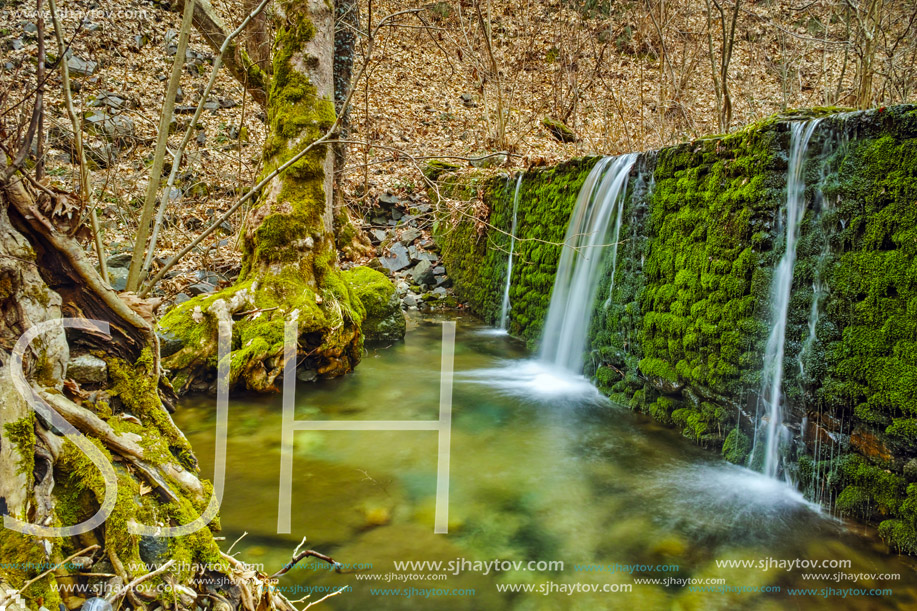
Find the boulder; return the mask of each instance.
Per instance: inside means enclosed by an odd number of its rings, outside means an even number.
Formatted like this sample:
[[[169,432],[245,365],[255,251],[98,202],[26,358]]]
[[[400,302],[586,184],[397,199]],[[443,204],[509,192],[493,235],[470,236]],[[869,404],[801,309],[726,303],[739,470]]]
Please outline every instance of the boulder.
[[[362,304],[366,312],[362,327],[365,339],[369,341],[390,341],[403,339],[406,328],[406,323],[401,307],[401,302],[392,283],[384,274],[366,267],[356,267],[343,272],[344,277]]]

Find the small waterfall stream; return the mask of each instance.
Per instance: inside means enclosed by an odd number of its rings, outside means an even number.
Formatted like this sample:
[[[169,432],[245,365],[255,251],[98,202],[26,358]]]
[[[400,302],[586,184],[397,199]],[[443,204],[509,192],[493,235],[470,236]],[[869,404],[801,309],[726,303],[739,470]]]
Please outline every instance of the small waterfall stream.
[[[766,418],[763,473],[770,478],[777,478],[781,469],[780,441],[785,430],[783,419],[782,391],[787,321],[796,255],[796,247],[801,224],[805,213],[805,187],[804,168],[809,142],[820,121],[816,120],[792,123],[791,128],[790,158],[787,174],[787,195],[784,210],[785,251],[776,268],[771,288],[771,330],[766,344],[760,400],[764,402]]]
[[[562,369],[578,374],[582,372],[584,350],[598,285],[597,275],[602,271],[602,255],[608,243],[609,224],[614,215],[613,242],[619,236],[624,202],[630,172],[637,159],[637,154],[628,154],[613,158],[605,158],[598,162],[585,181],[579,193],[566,233],[564,246],[560,258],[545,325],[540,356],[542,360]],[[618,254],[615,246],[612,256]]]
[[[500,319],[500,328],[506,332],[508,323],[508,316],[510,309],[510,291],[512,275],[514,250],[516,235],[517,216],[520,188],[523,174],[520,172],[517,177],[514,194],[511,230],[511,239],[507,265],[505,285],[503,295]]]

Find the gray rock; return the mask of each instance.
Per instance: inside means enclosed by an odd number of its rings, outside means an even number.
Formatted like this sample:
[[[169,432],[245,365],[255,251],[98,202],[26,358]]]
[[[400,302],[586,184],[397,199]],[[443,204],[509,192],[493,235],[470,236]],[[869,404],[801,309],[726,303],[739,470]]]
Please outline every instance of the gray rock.
[[[388,234],[385,230],[377,229],[373,229],[369,231],[370,237],[375,243],[380,243],[384,242]]]
[[[414,242],[417,238],[421,237],[422,233],[421,229],[414,228],[410,228],[401,233],[401,239],[402,243],[407,244]]]
[[[383,225],[387,223],[387,221],[386,217],[379,215],[375,215],[371,218],[371,222],[376,225]]]
[[[433,273],[438,276],[443,275],[447,272],[446,271],[445,267],[441,266],[437,266],[433,268]]]
[[[138,544],[138,549],[141,560],[151,567],[157,567],[168,561],[169,547],[169,539],[162,537],[157,537],[146,535],[141,535]]]
[[[389,249],[390,255],[386,257],[381,258],[382,265],[387,269],[392,272],[398,271],[409,266],[411,261],[406,248],[401,244],[396,242]]]
[[[196,106],[188,105],[175,106],[174,111],[177,114],[193,114],[196,110]]]
[[[385,207],[391,207],[398,204],[401,200],[396,196],[387,193],[382,195],[378,198],[379,204]]]
[[[117,291],[122,291],[126,288],[128,273],[128,268],[118,267],[116,268],[108,269],[111,288]]]
[[[23,30],[27,33],[37,33],[37,26],[35,23],[29,22],[24,25]]]
[[[196,270],[195,275],[198,281],[208,283],[214,285],[218,285],[221,281],[225,279],[223,276],[215,272],[207,270]]]
[[[429,261],[421,260],[412,270],[412,277],[417,284],[426,285],[431,285],[436,281],[432,271],[432,266]]]
[[[221,108],[219,101],[209,100],[203,104],[203,109],[215,111]]]
[[[90,76],[95,73],[98,67],[98,63],[90,60],[85,60],[76,56],[72,56],[67,59],[67,64],[70,75],[79,77],[84,76]]]
[[[424,252],[420,252],[416,255],[418,260],[423,260],[434,263],[438,261],[439,257],[432,253]]]
[[[173,302],[175,305],[179,305],[188,301],[192,298],[185,293],[180,293],[175,296]]]
[[[304,382],[312,382],[317,380],[318,376],[317,371],[313,369],[305,369],[297,372],[297,380]]]
[[[403,307],[416,307],[417,303],[416,297],[412,294],[408,293],[402,300]]]
[[[89,354],[85,354],[72,358],[67,365],[67,376],[82,384],[100,384],[106,382],[108,375],[106,362],[99,358]]]
[[[135,132],[135,127],[132,119],[126,115],[122,114],[116,115],[110,115],[100,110],[96,110],[86,118],[86,122],[91,130],[112,140],[120,140],[132,138]]]
[[[24,43],[21,39],[17,38],[18,39],[14,39],[9,43],[11,50],[16,51],[20,50],[24,47]]]
[[[90,106],[107,106],[111,108],[118,109],[124,108],[126,104],[124,99],[110,92],[101,92],[90,104]]]
[[[446,289],[443,287],[437,287],[431,292],[436,295],[443,297],[446,295]]]
[[[132,258],[132,253],[128,252],[124,252],[115,254],[107,258],[107,265],[109,269],[116,268],[128,268]]]
[[[485,154],[469,159],[470,165],[476,168],[489,168],[498,166],[504,164],[506,160],[506,154],[502,153],[498,153],[496,154]]]
[[[228,98],[219,98],[219,103],[222,108],[232,108],[238,105],[238,102],[232,99]]]
[[[159,339],[160,347],[160,354],[162,358],[168,357],[179,351],[184,346],[181,340],[170,332],[157,329],[156,333]],[[190,298],[185,295],[186,300]]]
[[[447,276],[443,275],[444,276],[436,276],[436,285],[439,287],[450,288],[453,286],[453,282],[451,278]]]
[[[191,295],[195,296],[203,294],[209,294],[215,291],[216,287],[212,284],[208,282],[200,282],[194,284],[187,288],[187,290]]]
[[[197,135],[196,137],[196,141],[198,145],[205,145],[206,143],[206,135],[204,131],[200,131]]]

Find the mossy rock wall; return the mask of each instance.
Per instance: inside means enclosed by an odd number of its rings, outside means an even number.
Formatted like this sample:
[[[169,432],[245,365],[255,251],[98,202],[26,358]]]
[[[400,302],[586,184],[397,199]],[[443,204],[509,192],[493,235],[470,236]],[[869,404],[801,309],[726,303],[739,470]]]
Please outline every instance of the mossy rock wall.
[[[771,277],[785,247],[783,208],[785,204],[791,121],[823,117],[809,145],[805,166],[806,208],[797,247],[786,340],[784,386],[788,426],[793,434],[788,473],[809,496],[854,516],[879,523],[883,537],[901,550],[917,553],[917,325],[917,110],[910,105],[855,113],[813,111],[772,118],[732,134],[690,142],[641,155],[630,177],[614,279],[606,260],[591,325],[586,372],[611,399],[680,429],[686,437],[722,453],[730,460],[756,467],[751,451],[765,342],[769,331]],[[565,230],[579,189],[597,158],[584,158],[522,175],[508,331],[536,345],[545,318]],[[461,297],[489,323],[499,319],[508,253],[515,177],[455,179],[442,175],[443,192],[456,199],[478,200],[479,221],[441,217],[437,229],[443,259]]]

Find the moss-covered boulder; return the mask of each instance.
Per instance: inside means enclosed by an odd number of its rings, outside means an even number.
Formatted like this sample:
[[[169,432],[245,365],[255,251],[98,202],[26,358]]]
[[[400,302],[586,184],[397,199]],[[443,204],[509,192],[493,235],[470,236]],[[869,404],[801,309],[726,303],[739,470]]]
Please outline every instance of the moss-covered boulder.
[[[404,338],[406,327],[405,319],[401,306],[401,302],[391,281],[381,272],[365,267],[357,267],[344,272],[344,279],[348,283],[365,310],[362,329],[365,339],[369,341],[395,341]]]

